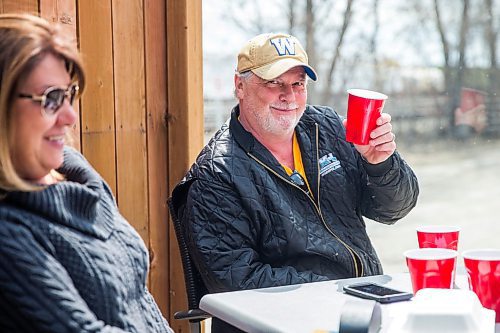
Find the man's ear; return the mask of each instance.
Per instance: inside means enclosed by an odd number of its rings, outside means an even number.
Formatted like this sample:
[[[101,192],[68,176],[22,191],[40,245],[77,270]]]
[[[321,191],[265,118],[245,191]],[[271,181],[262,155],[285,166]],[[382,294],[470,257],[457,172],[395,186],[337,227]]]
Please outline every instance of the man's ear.
[[[243,98],[243,84],[244,86],[243,80],[240,76],[236,75],[234,77],[235,95],[239,100],[242,96]]]

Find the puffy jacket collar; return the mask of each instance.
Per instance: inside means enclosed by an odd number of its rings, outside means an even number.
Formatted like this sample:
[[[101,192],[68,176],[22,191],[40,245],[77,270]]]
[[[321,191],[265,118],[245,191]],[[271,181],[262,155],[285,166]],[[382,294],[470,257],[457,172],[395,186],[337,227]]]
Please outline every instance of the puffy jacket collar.
[[[235,139],[242,148],[247,152],[252,152],[254,148],[255,143],[258,142],[253,136],[252,134],[245,130],[241,124],[238,119],[239,115],[240,115],[239,104],[233,108],[231,114],[230,125],[229,126],[233,135]]]
[[[270,151],[265,147],[249,132],[244,129],[238,119],[240,113],[239,104],[232,109],[230,124],[230,129],[235,140],[242,148],[245,152],[258,160],[262,163],[271,168],[282,176],[287,178],[288,176],[283,168],[276,158],[272,155]]]

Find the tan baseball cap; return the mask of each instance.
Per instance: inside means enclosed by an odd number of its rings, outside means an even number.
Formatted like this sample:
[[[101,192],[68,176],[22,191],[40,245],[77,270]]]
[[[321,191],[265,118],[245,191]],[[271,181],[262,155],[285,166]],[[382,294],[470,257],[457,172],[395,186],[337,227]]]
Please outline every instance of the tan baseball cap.
[[[240,51],[238,55],[238,59],[237,72],[241,73],[249,70],[261,78],[267,80],[273,79],[281,75],[293,67],[302,66],[309,77],[316,82],[317,76],[315,71],[308,63],[308,56],[296,37],[287,34],[277,33],[269,33],[256,36],[247,42]]]

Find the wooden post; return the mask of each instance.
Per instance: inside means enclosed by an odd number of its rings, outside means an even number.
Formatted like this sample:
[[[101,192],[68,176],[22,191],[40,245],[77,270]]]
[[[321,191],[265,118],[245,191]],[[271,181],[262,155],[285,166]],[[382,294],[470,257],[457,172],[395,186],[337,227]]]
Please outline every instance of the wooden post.
[[[168,125],[169,187],[170,191],[182,178],[203,146],[203,97],[202,74],[202,37],[201,0],[168,0],[167,5],[167,27],[168,89]],[[171,313],[187,309],[183,272],[179,254],[177,241],[170,241],[170,293]],[[170,322],[176,332],[190,332],[186,322],[175,321],[170,316]],[[175,239],[172,223],[169,224],[171,239]]]
[[[168,226],[168,212],[166,203],[168,196],[168,156],[166,115],[167,117],[167,77],[166,5],[165,1],[155,1],[145,0],[144,7],[145,45],[146,63],[146,94],[148,161],[148,185],[150,228],[149,238],[151,263],[150,268],[150,289],[163,313],[167,318],[171,312],[169,304],[169,248],[170,240]]]
[[[112,9],[115,99],[116,162],[117,182],[117,199],[121,212],[135,228],[149,247],[148,181],[147,164],[145,91],[144,50],[143,0],[112,0]]]

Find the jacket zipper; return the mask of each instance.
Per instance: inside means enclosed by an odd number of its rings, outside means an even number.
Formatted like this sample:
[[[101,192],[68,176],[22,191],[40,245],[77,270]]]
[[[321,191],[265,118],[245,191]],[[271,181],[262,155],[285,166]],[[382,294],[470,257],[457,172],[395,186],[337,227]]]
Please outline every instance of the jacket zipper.
[[[350,246],[340,239],[327,224],[322,214],[320,206],[317,206],[317,209],[322,222],[326,229],[342,244],[343,244],[351,255],[353,262],[355,270],[356,277],[362,277],[364,273],[364,268],[360,257]],[[317,181],[318,205],[320,201],[320,174],[319,169],[320,171],[319,160],[319,128],[317,123],[315,124],[316,132],[316,136],[315,141],[316,139],[317,168],[318,172],[317,173]],[[359,272],[358,261],[360,266],[361,272]]]
[[[330,234],[335,238],[347,249],[350,254],[352,258],[355,270],[356,277],[361,277],[363,273],[363,268],[361,260],[359,260],[361,267],[361,274],[360,276],[357,263],[355,255],[359,257],[354,250],[337,236],[326,223],[324,219],[320,209],[316,203],[311,196],[299,186],[282,176],[269,167],[252,154],[250,153],[246,153],[253,159],[276,176],[284,181],[289,184],[303,192],[307,196],[314,206],[318,215],[320,218],[322,223]],[[318,144],[319,146],[318,138],[319,132],[317,123],[316,126],[316,148],[318,165],[317,166],[319,171],[319,155]],[[318,187],[317,191],[318,195],[318,203],[319,201],[319,180],[320,176],[318,171]]]

